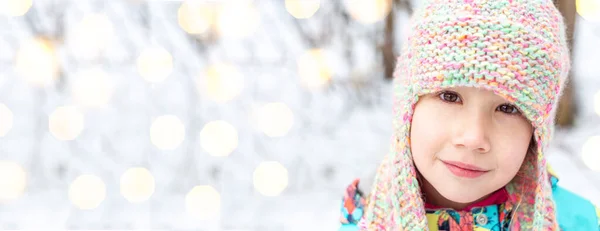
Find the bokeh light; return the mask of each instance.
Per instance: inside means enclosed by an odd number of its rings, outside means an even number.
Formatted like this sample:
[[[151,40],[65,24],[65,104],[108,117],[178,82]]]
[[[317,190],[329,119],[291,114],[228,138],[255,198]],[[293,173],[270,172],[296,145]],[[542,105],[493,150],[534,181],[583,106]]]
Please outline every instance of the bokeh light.
[[[211,28],[215,21],[217,13],[217,9],[215,5],[205,4],[198,1],[184,1],[180,6],[177,14],[178,18],[178,22],[181,28],[185,31],[190,34],[200,34],[204,33]]]
[[[218,15],[217,28],[220,35],[224,37],[243,38],[250,35],[258,28],[260,21],[260,14],[251,1],[246,2],[240,1],[239,2],[233,1],[223,5]]]
[[[238,134],[236,129],[230,124],[225,121],[218,120],[207,123],[202,129],[200,133],[200,144],[202,148],[212,156],[227,156],[233,152],[238,146]]]
[[[598,116],[600,116],[600,91],[598,91],[594,96],[593,100],[594,108],[595,111]]]
[[[0,161],[0,202],[6,202],[17,199],[24,193],[26,187],[27,175],[23,167],[17,163],[8,161]]]
[[[3,0],[1,1],[0,2],[0,14],[7,16],[13,16],[11,17],[21,16],[25,15],[30,9],[32,6],[32,0]]]
[[[211,186],[205,185],[200,186],[196,186],[191,190],[187,194],[185,198],[185,203],[186,211],[194,217],[200,220],[210,220],[214,219],[218,217],[220,213],[221,201],[220,194]]]
[[[76,74],[73,85],[71,90],[75,101],[80,105],[88,107],[100,107],[109,103],[113,90],[113,85],[108,75],[100,69],[87,69]]]
[[[156,118],[153,122],[150,129],[150,138],[152,143],[157,147],[162,150],[174,150],[184,141],[185,137],[185,129],[184,125],[180,119],[176,116],[172,115],[164,115]]]
[[[84,16],[82,20],[73,28],[73,33],[69,39],[69,44],[73,46],[73,53],[79,58],[89,59],[97,57],[107,46],[113,37],[114,35],[114,31],[112,23],[106,15],[97,13],[99,14],[91,14]]]
[[[140,75],[147,81],[152,83],[156,83],[161,82],[167,78],[171,74],[173,67],[173,59],[170,53],[165,49],[161,47],[150,47],[143,50],[139,56],[137,60],[137,69]]]
[[[331,79],[332,72],[327,62],[327,58],[323,51],[319,49],[311,49],[299,57],[297,61],[298,66],[298,70],[302,85],[309,88],[313,89],[322,87],[326,85]]]
[[[300,19],[304,19],[312,17],[318,10],[320,7],[320,0],[285,0],[285,6],[287,11],[294,17]]]
[[[3,137],[7,135],[7,134],[11,129],[13,125],[13,114],[11,110],[4,104],[0,104],[0,137]]]
[[[50,114],[49,119],[49,130],[53,136],[59,140],[66,141],[75,139],[82,131],[84,128],[84,115],[76,108],[72,106],[63,106],[57,108]]]
[[[146,168],[138,167],[128,169],[121,177],[120,180],[120,191],[123,197],[130,202],[134,203],[138,203],[143,202],[147,200],[151,197],[155,190],[155,181],[153,176]]]
[[[32,38],[34,39],[27,40],[22,43],[17,51],[15,63],[15,71],[25,79],[27,83],[36,86],[45,86],[53,82],[57,78],[59,71],[59,64],[54,47],[48,40],[40,38]]]
[[[259,164],[259,165],[255,170],[253,174],[253,181],[255,189],[260,193],[266,196],[276,196],[280,194],[288,185],[288,172],[286,168],[278,162],[274,161],[266,161]]]
[[[576,0],[576,10],[579,15],[586,20],[596,22],[600,22],[600,0]]]
[[[600,136],[592,136],[583,144],[582,151],[582,159],[585,164],[591,169],[595,171],[600,172]]]
[[[294,121],[294,117],[292,111],[286,104],[282,103],[269,103],[259,108],[254,112],[254,116],[258,127],[262,132],[268,136],[273,137],[280,137],[286,135],[289,131],[293,125]]]
[[[353,19],[361,23],[365,24],[369,24],[377,22],[382,20],[390,13],[392,6],[392,0],[344,0],[345,5],[346,9]]]
[[[97,176],[93,175],[86,175],[79,175],[70,185],[68,193],[68,196],[72,204],[78,208],[84,210],[88,210],[93,209],[97,207],[102,203],[106,196],[106,188],[105,184],[102,179]]]
[[[244,83],[243,75],[233,66],[226,64],[215,64],[207,69],[200,77],[198,84],[199,91],[213,100],[220,103],[224,103],[233,99],[240,94],[243,89]]]

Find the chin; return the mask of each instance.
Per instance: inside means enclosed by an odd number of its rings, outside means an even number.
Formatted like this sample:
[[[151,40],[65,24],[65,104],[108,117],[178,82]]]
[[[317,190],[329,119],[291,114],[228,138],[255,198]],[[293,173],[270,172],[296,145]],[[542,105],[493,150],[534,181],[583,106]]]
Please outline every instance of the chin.
[[[441,189],[436,189],[443,197],[449,200],[457,203],[461,203],[468,204],[476,201],[487,195],[478,190],[474,190],[470,187],[464,186],[451,186],[447,185]]]

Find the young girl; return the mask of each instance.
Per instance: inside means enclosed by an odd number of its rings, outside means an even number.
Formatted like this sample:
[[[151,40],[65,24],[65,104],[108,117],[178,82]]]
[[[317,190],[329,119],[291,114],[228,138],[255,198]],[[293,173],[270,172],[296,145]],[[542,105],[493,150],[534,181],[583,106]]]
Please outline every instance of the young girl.
[[[395,76],[394,115],[391,150],[380,165],[370,195],[362,197],[356,179],[345,194],[341,230],[478,230],[600,230],[596,209],[588,202],[556,185],[558,178],[549,175],[545,157],[547,147],[553,133],[556,108],[570,68],[569,52],[565,39],[565,27],[562,17],[550,0],[427,0],[411,19],[411,33],[396,67]]]

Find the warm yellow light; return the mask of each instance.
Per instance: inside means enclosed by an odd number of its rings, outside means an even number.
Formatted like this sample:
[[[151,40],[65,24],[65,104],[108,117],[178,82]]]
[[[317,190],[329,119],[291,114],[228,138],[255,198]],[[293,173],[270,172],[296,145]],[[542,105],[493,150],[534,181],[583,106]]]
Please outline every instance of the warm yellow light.
[[[587,165],[592,170],[600,172],[600,136],[592,136],[585,142],[582,148],[582,159],[586,166]]]
[[[227,156],[231,153],[237,148],[238,144],[238,134],[236,130],[233,126],[226,122],[221,120],[218,120],[207,123],[203,128],[200,133],[200,144],[202,148],[212,156]]]
[[[191,191],[186,194],[185,201],[186,211],[194,217],[200,220],[210,220],[214,219],[218,217],[220,212],[221,201],[220,194],[211,186],[204,185],[202,186],[195,186]]]
[[[600,91],[599,91],[594,95],[593,102],[595,111],[598,116],[600,116]]]
[[[154,145],[160,149],[165,150],[174,150],[184,141],[185,137],[185,128],[183,124],[180,119],[176,116],[172,115],[164,115],[156,118],[153,122],[150,129],[150,135],[151,141]]]
[[[90,58],[94,58],[100,54],[107,46],[113,37],[114,33],[113,27],[111,22],[107,16],[103,14],[90,14],[83,17],[83,19],[77,24],[73,30],[73,33],[69,39],[69,44],[73,46],[73,53],[79,58],[89,59]]]
[[[253,33],[258,28],[260,21],[260,13],[253,5],[251,1],[246,3],[242,2],[232,2],[224,4],[218,16],[217,26],[219,34],[224,37],[243,38]]]
[[[110,77],[106,73],[99,69],[89,69],[79,72],[75,77],[74,82],[71,90],[74,100],[80,105],[88,107],[100,107],[109,103],[113,90],[113,85],[110,80]]]
[[[16,72],[23,77],[30,84],[37,86],[45,86],[53,82],[57,77],[59,70],[58,60],[53,45],[47,40],[39,38],[35,38],[26,41],[21,44],[16,54],[15,67]]]
[[[254,114],[258,127],[262,132],[271,137],[279,137],[283,136],[287,134],[291,128],[294,122],[293,114],[291,110],[286,104],[280,103],[269,103],[257,109]]]
[[[106,187],[103,181],[98,176],[92,175],[80,175],[71,183],[69,188],[68,195],[70,200],[73,205],[80,209],[87,210],[93,209],[99,206],[105,198],[106,194]]]
[[[253,174],[253,181],[255,189],[262,194],[266,196],[277,196],[287,187],[288,183],[288,172],[286,168],[278,162],[274,161],[267,161],[261,163],[255,170]]]
[[[0,137],[4,137],[11,129],[13,125],[13,114],[11,110],[4,104],[0,104]]]
[[[121,176],[120,183],[120,191],[124,198],[130,202],[135,203],[139,203],[147,200],[151,197],[155,190],[155,183],[154,178],[150,172],[147,169],[139,167],[129,169]]]
[[[0,14],[13,17],[18,16],[22,16],[26,14],[30,9],[32,6],[32,0],[4,0],[0,1]]]
[[[185,31],[190,34],[201,34],[207,31],[214,23],[217,13],[217,9],[215,5],[204,4],[197,1],[186,1],[181,4],[178,10],[178,22],[181,28]]]
[[[304,19],[312,17],[318,10],[320,7],[320,0],[286,0],[285,3],[286,10],[294,17],[300,19]]]
[[[589,21],[600,22],[600,0],[576,0],[576,10],[581,17]]]
[[[351,16],[356,20],[362,23],[366,24],[370,24],[382,20],[390,13],[392,5],[392,0],[345,0],[346,9]]]
[[[331,69],[327,63],[327,59],[323,51],[319,49],[313,49],[308,51],[304,54],[299,57],[297,62],[298,64],[298,70],[302,85],[309,88],[319,88],[325,86],[331,79]]]
[[[205,71],[204,75],[200,76],[200,80],[198,82],[200,92],[217,102],[223,103],[231,100],[240,94],[243,88],[244,82],[243,76],[235,67],[225,64],[217,64],[210,67]]]
[[[14,162],[4,161],[0,161],[0,202],[6,202],[17,199],[22,195],[25,190],[26,186],[26,173],[22,166]]]
[[[156,83],[161,82],[165,79],[171,74],[173,67],[173,59],[171,55],[168,51],[161,47],[150,47],[141,52],[141,53],[137,60],[137,69],[141,76],[147,81],[152,83]]]
[[[82,131],[84,128],[84,115],[76,108],[72,106],[64,106],[56,108],[50,115],[49,118],[49,130],[53,136],[59,140],[66,141],[75,139]]]

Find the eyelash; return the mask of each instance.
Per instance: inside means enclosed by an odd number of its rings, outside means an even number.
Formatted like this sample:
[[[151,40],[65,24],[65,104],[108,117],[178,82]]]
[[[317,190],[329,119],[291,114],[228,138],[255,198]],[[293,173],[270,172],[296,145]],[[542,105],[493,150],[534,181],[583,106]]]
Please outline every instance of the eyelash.
[[[496,109],[506,114],[513,115],[520,115],[521,113],[519,109],[515,106],[510,104],[502,104]],[[451,94],[457,97],[456,98],[456,99],[461,100],[459,95],[457,93],[449,91],[443,91],[437,94],[438,98],[444,102],[449,103],[457,103],[455,102],[444,99],[444,95],[447,94]],[[513,113],[510,112],[506,112],[498,109],[505,106],[512,107],[510,108],[512,112]]]

